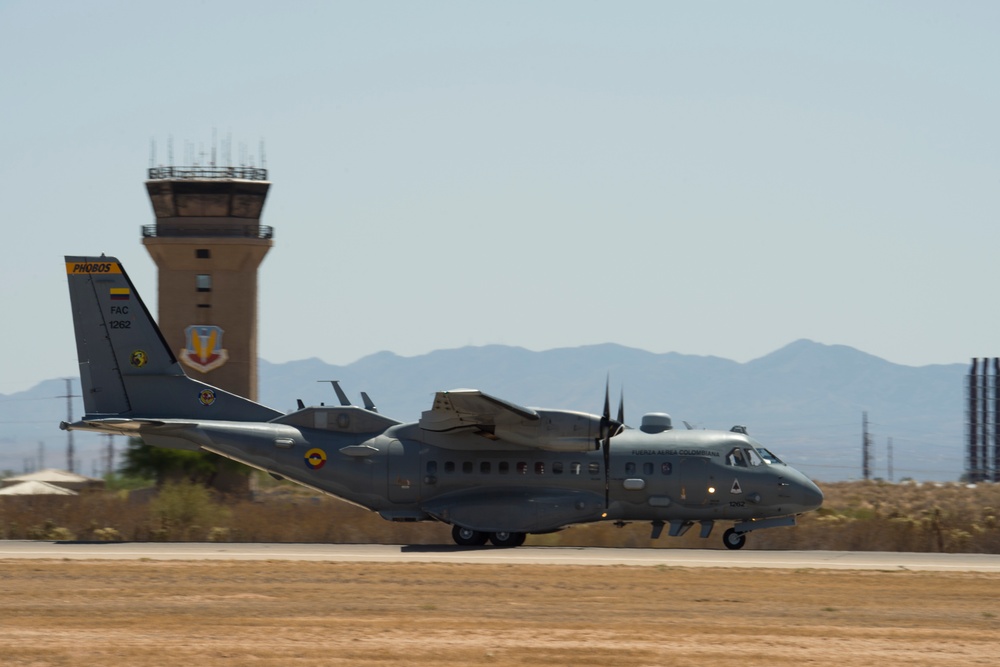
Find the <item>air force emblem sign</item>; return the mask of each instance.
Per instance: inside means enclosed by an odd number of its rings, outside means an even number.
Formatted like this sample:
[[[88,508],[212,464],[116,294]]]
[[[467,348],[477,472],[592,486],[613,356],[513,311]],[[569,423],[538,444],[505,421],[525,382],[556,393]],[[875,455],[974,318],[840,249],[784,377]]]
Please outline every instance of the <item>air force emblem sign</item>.
[[[193,325],[185,328],[186,340],[186,348],[180,351],[179,357],[184,364],[202,373],[206,373],[220,367],[228,361],[228,351],[222,347],[223,331],[220,327],[213,325]]]

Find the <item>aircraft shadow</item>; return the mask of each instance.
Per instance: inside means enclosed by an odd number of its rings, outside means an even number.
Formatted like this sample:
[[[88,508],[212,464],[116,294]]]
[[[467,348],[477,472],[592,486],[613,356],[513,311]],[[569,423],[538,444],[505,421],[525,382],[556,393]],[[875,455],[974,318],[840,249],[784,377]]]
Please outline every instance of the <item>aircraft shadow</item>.
[[[402,553],[460,553],[472,551],[487,551],[511,549],[516,547],[499,547],[491,545],[475,546],[443,545],[421,544],[419,545],[403,545],[400,549]]]

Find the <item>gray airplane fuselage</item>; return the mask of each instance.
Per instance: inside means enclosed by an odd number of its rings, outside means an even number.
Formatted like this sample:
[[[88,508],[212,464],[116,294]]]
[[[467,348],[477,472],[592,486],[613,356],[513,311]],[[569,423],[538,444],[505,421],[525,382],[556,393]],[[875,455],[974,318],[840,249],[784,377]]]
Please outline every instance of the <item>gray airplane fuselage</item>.
[[[646,432],[628,428],[611,439],[607,508],[602,452],[552,452],[496,442],[484,448],[482,435],[474,433],[432,433],[415,423],[399,424],[354,406],[310,408],[286,415],[249,433],[245,423],[202,425],[203,448],[376,511],[387,519],[401,521],[437,519],[485,532],[499,531],[547,532],[575,523],[608,520],[637,521],[674,521],[749,520],[798,514],[816,508],[822,501],[822,493],[804,474],[781,462],[748,464],[759,445],[743,433],[701,430]],[[338,422],[349,430],[355,421],[382,428],[368,432],[330,431]],[[744,452],[742,465],[727,457],[735,448]],[[321,423],[325,428],[308,427],[306,423]]]

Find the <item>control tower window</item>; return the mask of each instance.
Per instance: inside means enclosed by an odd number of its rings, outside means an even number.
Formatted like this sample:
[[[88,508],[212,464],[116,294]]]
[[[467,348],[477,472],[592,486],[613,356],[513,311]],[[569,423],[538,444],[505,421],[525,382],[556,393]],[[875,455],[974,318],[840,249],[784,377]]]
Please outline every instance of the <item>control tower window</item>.
[[[202,249],[198,248],[200,249],[196,249],[196,259],[211,259],[211,253],[210,249]]]
[[[196,286],[198,292],[210,292],[212,289],[212,280],[211,275],[205,274],[200,274],[196,276]]]

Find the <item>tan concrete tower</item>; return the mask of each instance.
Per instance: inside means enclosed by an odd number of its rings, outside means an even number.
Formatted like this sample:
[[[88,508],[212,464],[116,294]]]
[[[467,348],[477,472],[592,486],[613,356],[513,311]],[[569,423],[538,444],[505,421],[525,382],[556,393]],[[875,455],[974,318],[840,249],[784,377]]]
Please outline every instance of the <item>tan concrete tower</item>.
[[[273,228],[259,224],[269,185],[266,169],[247,167],[151,167],[146,185],[157,223],[142,227],[143,243],[158,266],[159,325],[167,342],[190,375],[225,390],[257,400],[257,269],[273,243]]]

